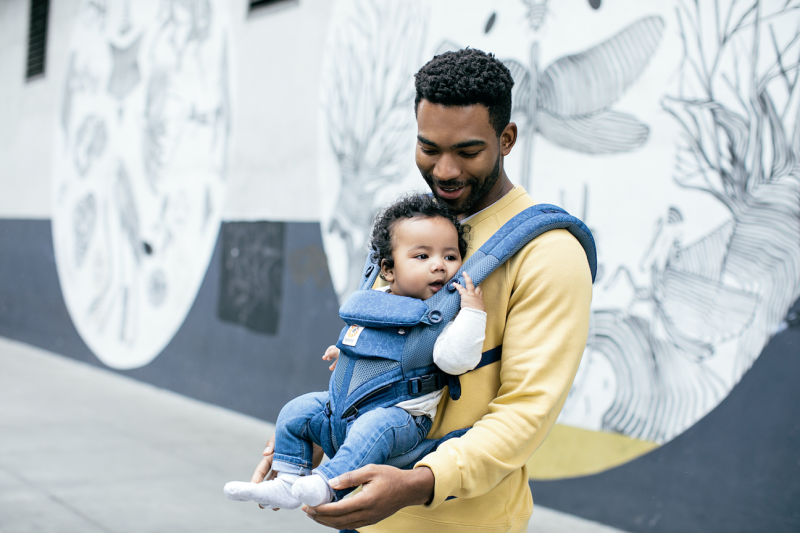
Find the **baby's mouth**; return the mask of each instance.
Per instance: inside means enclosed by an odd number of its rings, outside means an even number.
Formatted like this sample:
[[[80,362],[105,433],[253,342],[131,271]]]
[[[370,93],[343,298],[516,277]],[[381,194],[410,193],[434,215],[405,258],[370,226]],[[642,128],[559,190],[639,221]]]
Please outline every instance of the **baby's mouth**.
[[[442,287],[443,287],[444,283],[443,281],[437,281],[430,283],[429,286],[433,292],[434,293],[438,292]]]

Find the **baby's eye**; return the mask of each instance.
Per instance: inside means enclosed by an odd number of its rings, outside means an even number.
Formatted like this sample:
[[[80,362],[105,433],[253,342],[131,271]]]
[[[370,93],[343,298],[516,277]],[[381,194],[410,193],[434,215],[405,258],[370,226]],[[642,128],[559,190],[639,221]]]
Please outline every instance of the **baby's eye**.
[[[457,256],[453,255],[449,255],[445,257],[446,260],[451,261],[456,261],[460,259]]]
[[[428,258],[428,255],[426,254],[419,254],[415,256],[414,257],[418,259],[422,259],[423,260]]]

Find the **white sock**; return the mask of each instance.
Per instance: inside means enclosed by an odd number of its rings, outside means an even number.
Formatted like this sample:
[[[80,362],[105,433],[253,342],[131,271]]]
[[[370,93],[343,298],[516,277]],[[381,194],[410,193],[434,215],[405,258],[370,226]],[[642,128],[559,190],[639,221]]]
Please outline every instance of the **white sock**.
[[[292,509],[298,508],[303,503],[292,494],[292,485],[298,480],[299,476],[294,474],[279,473],[276,479],[257,484],[248,482],[230,482],[225,485],[224,492],[229,499],[237,501],[254,501],[265,507],[271,508]]]
[[[313,507],[333,501],[333,491],[325,479],[319,475],[315,474],[310,476],[301,477],[297,479],[292,488],[292,494],[304,504]]]

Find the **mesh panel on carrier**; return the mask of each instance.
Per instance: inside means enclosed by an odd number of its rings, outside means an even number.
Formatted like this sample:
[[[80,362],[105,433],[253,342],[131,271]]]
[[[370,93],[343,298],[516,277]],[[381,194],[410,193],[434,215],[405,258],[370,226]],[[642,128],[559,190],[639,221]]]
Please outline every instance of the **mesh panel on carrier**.
[[[350,394],[361,385],[380,375],[390,372],[400,366],[399,362],[383,359],[358,359],[355,363],[352,377],[349,386],[348,395]]]
[[[340,353],[335,371],[336,373],[336,389],[337,395],[341,390],[341,388],[344,381],[347,370],[350,360],[344,353]]]

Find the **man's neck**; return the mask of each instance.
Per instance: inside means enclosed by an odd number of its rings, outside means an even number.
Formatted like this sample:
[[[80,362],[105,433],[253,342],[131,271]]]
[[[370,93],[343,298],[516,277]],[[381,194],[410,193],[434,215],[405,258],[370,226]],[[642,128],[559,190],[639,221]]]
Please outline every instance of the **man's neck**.
[[[459,221],[463,221],[486,209],[501,199],[513,189],[514,185],[509,179],[503,170],[496,184],[488,193],[467,212],[458,215]]]

